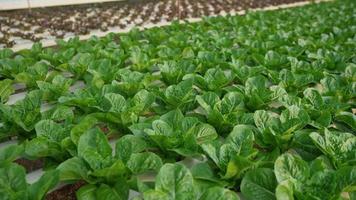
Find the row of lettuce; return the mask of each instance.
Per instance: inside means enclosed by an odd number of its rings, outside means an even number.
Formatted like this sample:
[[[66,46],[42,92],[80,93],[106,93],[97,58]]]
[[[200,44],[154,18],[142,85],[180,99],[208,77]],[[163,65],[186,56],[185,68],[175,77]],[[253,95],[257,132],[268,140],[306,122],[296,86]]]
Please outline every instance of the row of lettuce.
[[[58,41],[57,48],[42,48],[41,44],[36,44],[30,49],[14,53],[8,49],[0,50],[0,138],[3,142],[15,136],[21,144],[9,146],[0,150],[0,196],[5,199],[41,199],[60,182],[71,183],[84,180],[86,184],[77,191],[77,199],[128,199],[130,190],[140,191],[136,199],[239,199],[236,193],[241,192],[245,199],[356,199],[356,118],[354,113],[356,90],[356,33],[355,2],[347,0],[305,6],[286,10],[249,13],[244,16],[235,16],[208,18],[199,23],[187,24],[175,22],[170,26],[141,31],[134,29],[126,34],[110,34],[102,38],[93,37],[87,41],[79,41],[78,37],[67,41]],[[26,183],[26,170],[12,161],[20,157],[44,160],[45,174],[35,183]],[[23,83],[28,91],[25,98],[12,105],[5,104],[9,97],[15,93],[14,83]],[[85,87],[72,92],[69,88],[78,81],[85,81]],[[50,109],[43,111],[40,106],[45,103],[51,105]],[[148,174],[154,177],[149,180],[143,179]],[[194,161],[184,165],[187,160]]]

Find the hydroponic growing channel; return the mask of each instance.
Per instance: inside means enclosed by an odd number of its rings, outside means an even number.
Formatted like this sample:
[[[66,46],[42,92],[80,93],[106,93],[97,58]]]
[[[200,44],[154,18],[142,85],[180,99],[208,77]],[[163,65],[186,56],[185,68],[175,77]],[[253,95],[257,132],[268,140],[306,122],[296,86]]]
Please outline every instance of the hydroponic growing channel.
[[[10,49],[0,49],[0,139],[3,143],[0,149],[0,199],[77,199],[81,200],[108,199],[226,200],[313,199],[356,199],[356,119],[355,115],[356,77],[356,2],[349,0],[315,3],[299,7],[278,10],[248,12],[242,16],[226,16],[206,17],[201,21],[193,23],[174,21],[171,25],[141,30],[135,28],[126,33],[111,33],[103,37],[95,37],[82,41],[77,37],[67,41],[57,40],[57,46],[45,48],[38,42],[31,48],[15,52]]]
[[[44,44],[53,44],[53,40],[57,38],[68,38],[77,35],[85,36],[96,35],[105,35],[110,32],[116,32],[124,29],[128,30],[136,26],[148,25],[152,24],[168,22],[178,18],[183,19],[214,15],[218,14],[231,13],[253,8],[259,8],[287,3],[297,2],[303,0],[200,0],[191,1],[185,0],[180,0],[178,5],[177,0],[142,0],[138,1],[128,0],[130,1],[113,2],[97,4],[90,4],[70,6],[37,8],[18,10],[12,10],[0,12],[0,47],[13,47],[17,49],[28,48],[35,42],[41,41]],[[44,0],[38,0],[37,4]],[[58,3],[64,1],[54,1]],[[180,11],[178,13],[178,6]]]

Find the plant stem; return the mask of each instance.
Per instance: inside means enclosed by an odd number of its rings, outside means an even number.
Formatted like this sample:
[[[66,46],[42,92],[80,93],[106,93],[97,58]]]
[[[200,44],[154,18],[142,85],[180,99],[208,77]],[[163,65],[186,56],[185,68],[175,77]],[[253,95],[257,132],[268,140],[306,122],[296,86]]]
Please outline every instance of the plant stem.
[[[29,12],[31,13],[31,7],[30,0],[27,0],[27,4]]]
[[[180,0],[177,0],[177,9],[178,17],[178,21],[179,21],[181,17],[180,10]]]

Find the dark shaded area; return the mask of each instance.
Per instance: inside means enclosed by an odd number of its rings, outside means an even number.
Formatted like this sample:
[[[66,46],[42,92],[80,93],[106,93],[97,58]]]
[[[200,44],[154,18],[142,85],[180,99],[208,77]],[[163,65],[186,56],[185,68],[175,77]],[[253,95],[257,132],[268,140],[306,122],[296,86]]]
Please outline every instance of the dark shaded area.
[[[47,194],[45,199],[48,200],[75,200],[76,198],[75,192],[82,186],[86,184],[84,181],[80,181],[73,184],[66,185],[59,189],[54,191]]]
[[[27,173],[34,171],[43,167],[44,166],[44,162],[43,159],[33,160],[29,160],[24,158],[20,158],[14,161],[14,162],[24,167],[25,168]]]

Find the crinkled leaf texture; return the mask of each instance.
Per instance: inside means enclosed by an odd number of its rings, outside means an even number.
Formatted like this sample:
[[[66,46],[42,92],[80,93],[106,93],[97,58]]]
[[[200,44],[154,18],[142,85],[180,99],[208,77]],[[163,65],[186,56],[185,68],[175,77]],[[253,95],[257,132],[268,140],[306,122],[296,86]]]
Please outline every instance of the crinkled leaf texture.
[[[164,199],[185,200],[190,200],[196,198],[194,188],[193,178],[191,173],[185,166],[178,164],[166,164],[161,167],[159,172],[156,177],[155,185],[155,189],[146,191],[143,195],[145,199],[160,199],[160,198]]]
[[[246,173],[241,183],[241,191],[243,195],[246,199],[257,200],[272,200],[276,199],[275,194],[275,189],[277,185],[277,181],[275,177],[274,172],[272,169],[266,168],[258,168],[256,169],[251,170],[247,173]]]

